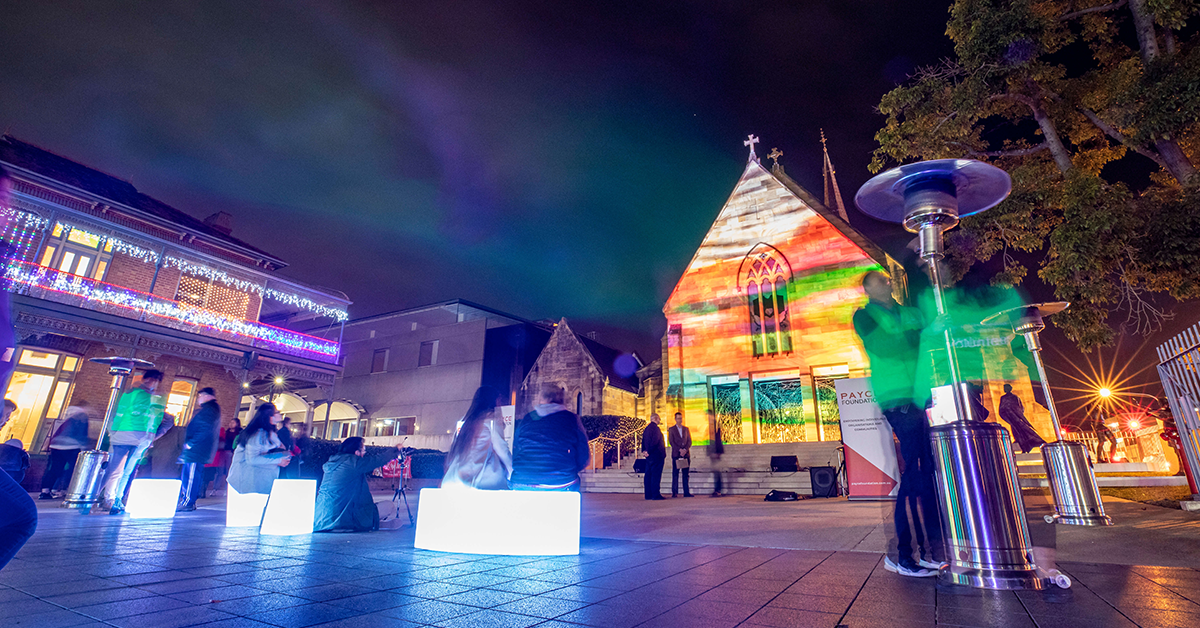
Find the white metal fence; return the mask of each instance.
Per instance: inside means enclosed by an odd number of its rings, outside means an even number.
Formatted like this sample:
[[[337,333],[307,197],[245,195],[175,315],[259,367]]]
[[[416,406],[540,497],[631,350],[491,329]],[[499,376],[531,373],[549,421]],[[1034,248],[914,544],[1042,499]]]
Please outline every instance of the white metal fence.
[[[1165,343],[1158,348],[1159,365],[1158,372],[1168,400],[1171,411],[1176,423],[1185,460],[1193,475],[1200,473],[1200,370],[1200,324],[1196,324]]]

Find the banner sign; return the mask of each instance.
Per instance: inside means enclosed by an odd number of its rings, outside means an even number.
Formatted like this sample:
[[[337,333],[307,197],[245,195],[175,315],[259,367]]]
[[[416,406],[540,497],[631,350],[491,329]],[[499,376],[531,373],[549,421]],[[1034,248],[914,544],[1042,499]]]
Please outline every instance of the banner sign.
[[[835,380],[835,388],[837,395],[850,499],[894,499],[898,493],[900,473],[891,427],[874,401],[868,378],[847,378]]]

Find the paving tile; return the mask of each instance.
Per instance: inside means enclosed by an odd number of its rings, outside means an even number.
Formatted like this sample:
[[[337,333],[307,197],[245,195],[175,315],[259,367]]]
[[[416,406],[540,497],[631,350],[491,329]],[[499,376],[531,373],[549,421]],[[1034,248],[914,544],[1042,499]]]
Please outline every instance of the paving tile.
[[[0,623],[7,627],[36,628],[69,628],[100,623],[94,619],[73,611],[59,609],[48,612],[27,614],[6,618]]]
[[[1200,624],[1200,614],[1188,612],[1169,611],[1153,609],[1122,609],[1123,613],[1134,622],[1144,628],[1194,628]]]
[[[156,612],[189,606],[186,602],[162,596],[147,597],[85,606],[74,609],[80,613],[101,620],[106,621],[121,617]]]
[[[937,625],[946,625],[979,628],[1036,628],[1036,624],[1027,613],[994,613],[972,608],[960,606],[951,607],[939,606],[937,610]]]
[[[327,601],[356,596],[368,591],[363,587],[350,584],[335,583],[333,584],[324,584],[294,590],[289,592],[290,595],[314,601]]]
[[[430,599],[436,599],[472,590],[470,587],[433,582],[427,582],[394,590],[394,592],[406,595]]]
[[[590,603],[597,603],[620,594],[619,591],[575,585],[568,585],[544,593],[545,596]]]
[[[752,615],[743,625],[764,626],[775,628],[833,628],[838,625],[841,615],[833,614],[777,608],[764,608]]]
[[[326,603],[347,608],[364,613],[371,613],[422,601],[424,599],[390,592],[376,591],[369,593],[343,598],[331,600]]]
[[[303,605],[283,607],[247,616],[250,619],[286,628],[302,628],[358,615],[354,610],[322,603],[312,603]]]
[[[85,606],[125,600],[149,597],[154,597],[154,593],[131,587],[122,588],[51,596],[43,599],[54,604],[69,608],[75,608]]]
[[[672,616],[683,615],[694,617],[709,617],[724,620],[744,621],[762,607],[758,604],[743,604],[699,599],[687,601],[675,607],[659,606],[664,613]]]
[[[208,604],[248,597],[262,595],[264,591],[250,587],[239,585],[230,585],[218,587],[168,594],[169,597],[187,602],[191,604]]]
[[[582,602],[543,596],[528,597],[497,606],[496,610],[508,613],[515,613],[548,619],[552,619],[587,606],[587,602]]]
[[[419,624],[432,624],[439,621],[473,613],[478,612],[480,608],[470,606],[454,604],[436,600],[424,600],[418,602],[391,609],[380,611],[381,614]]]
[[[116,589],[122,588],[127,585],[102,578],[89,577],[84,579],[56,582],[21,583],[16,587],[22,591],[40,597],[48,597],[65,594]]]
[[[932,624],[936,619],[937,608],[933,604],[927,605],[906,604],[893,600],[870,598],[858,598],[853,601],[846,614],[862,617],[884,618],[891,617],[909,617]]]
[[[527,628],[543,622],[541,618],[524,615],[506,613],[492,609],[486,609],[479,612],[439,621],[435,625],[445,628]]]
[[[488,589],[476,589],[439,598],[443,601],[458,604],[463,604],[483,608],[490,608],[521,599],[524,595]]]
[[[175,580],[158,583],[136,585],[138,588],[158,594],[162,595],[206,589],[214,588],[228,585],[227,582],[213,578],[192,578],[194,579]]]
[[[308,600],[278,593],[263,593],[258,595],[223,601],[212,604],[212,608],[240,616],[249,616],[275,609],[302,605],[308,603]]]
[[[207,607],[199,606],[194,606],[107,620],[119,628],[179,628],[213,622],[233,618],[233,615]]]
[[[235,618],[226,619],[206,624],[199,625],[198,628],[276,628],[269,624],[248,619],[243,617],[233,617]]]
[[[769,608],[774,607],[829,613],[844,614],[851,605],[852,600],[844,597],[831,597],[785,593],[781,593],[765,605]]]
[[[604,628],[629,628],[652,618],[662,613],[662,610],[655,608],[637,607],[628,605],[618,606],[592,605],[560,616],[557,620]]]
[[[422,625],[378,613],[362,615],[317,625],[313,628],[416,628]]]

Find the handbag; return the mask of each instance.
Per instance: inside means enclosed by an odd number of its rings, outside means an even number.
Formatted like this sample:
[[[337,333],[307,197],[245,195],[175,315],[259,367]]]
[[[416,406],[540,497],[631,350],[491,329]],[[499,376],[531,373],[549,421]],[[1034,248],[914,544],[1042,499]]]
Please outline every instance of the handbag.
[[[690,469],[690,458],[686,457],[681,457],[675,460],[677,470],[678,469]]]

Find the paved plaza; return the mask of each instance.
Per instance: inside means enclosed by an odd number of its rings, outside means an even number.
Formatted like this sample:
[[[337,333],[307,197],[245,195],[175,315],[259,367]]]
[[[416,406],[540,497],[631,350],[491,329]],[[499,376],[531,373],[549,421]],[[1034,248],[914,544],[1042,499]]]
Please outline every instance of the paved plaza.
[[[683,499],[648,504],[637,495],[584,495],[584,539],[579,557],[496,557],[447,554],[414,550],[412,529],[372,533],[274,537],[224,527],[224,512],[216,500],[206,500],[201,509],[167,521],[141,521],[43,508],[37,534],[0,576],[0,626],[55,628],[72,626],[253,628],[443,626],[472,628],[541,626],[545,628],[718,627],[848,627],[969,626],[1037,627],[1200,626],[1200,570],[1187,566],[1139,566],[1065,560],[1081,554],[1104,557],[1086,542],[1071,550],[1059,543],[1059,565],[1076,583],[1070,590],[995,592],[937,585],[933,579],[907,579],[884,571],[879,551],[864,551],[881,541],[880,506],[833,500],[763,505],[761,498]],[[1200,518],[1128,502],[1112,502],[1109,512],[1146,525],[1126,525],[1126,534],[1152,541],[1162,534],[1179,534],[1176,544],[1195,546]],[[1170,563],[1180,552],[1165,548],[1146,550],[1147,562]],[[480,521],[479,534],[488,534],[487,521]],[[1121,526],[1102,531],[1111,537]]]

